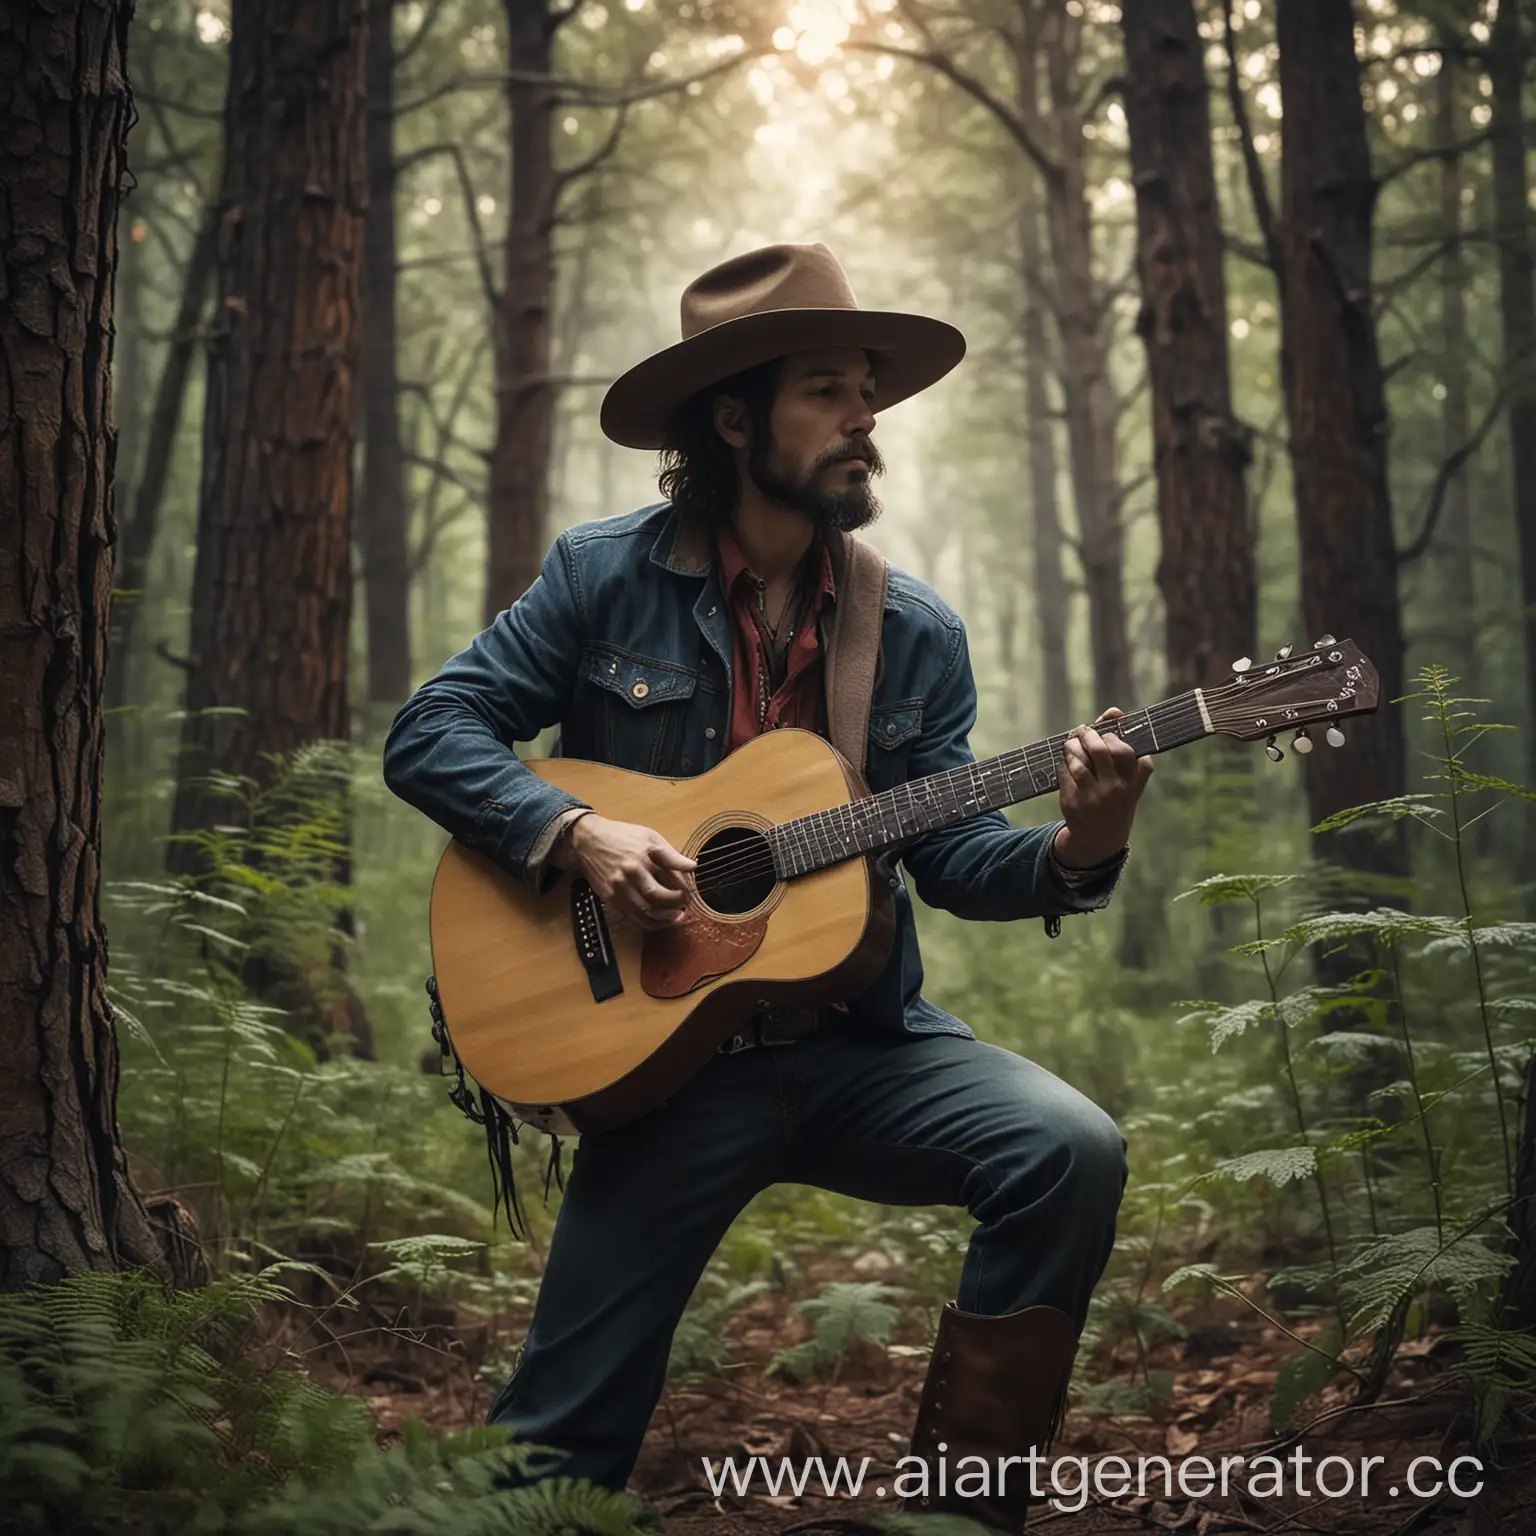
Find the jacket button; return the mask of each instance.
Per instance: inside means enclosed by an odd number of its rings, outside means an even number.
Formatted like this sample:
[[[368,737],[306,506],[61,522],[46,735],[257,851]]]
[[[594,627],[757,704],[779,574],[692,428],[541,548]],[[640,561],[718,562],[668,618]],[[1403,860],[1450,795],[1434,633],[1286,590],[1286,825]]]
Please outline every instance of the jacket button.
[[[633,686],[631,691],[634,698],[642,698],[646,697],[649,691],[648,685],[643,681],[638,681]]]
[[[706,738],[711,740],[714,739],[717,733],[715,728],[711,726],[705,728],[704,734]]]

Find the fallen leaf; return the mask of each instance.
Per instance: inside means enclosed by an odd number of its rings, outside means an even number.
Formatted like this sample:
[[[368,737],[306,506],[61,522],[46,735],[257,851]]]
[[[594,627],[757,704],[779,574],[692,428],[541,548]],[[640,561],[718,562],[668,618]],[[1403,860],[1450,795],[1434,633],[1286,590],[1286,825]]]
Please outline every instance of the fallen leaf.
[[[1182,1429],[1177,1424],[1168,1426],[1165,1437],[1165,1447],[1170,1456],[1185,1456],[1191,1453],[1199,1443],[1199,1436],[1196,1431]]]

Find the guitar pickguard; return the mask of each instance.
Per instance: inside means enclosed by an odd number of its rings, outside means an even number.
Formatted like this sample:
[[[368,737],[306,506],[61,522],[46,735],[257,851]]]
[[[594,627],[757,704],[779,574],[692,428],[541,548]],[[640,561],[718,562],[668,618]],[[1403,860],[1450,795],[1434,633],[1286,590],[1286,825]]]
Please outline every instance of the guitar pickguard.
[[[758,950],[766,932],[769,913],[747,920],[722,921],[706,912],[690,907],[683,921],[664,929],[646,933],[643,945],[641,981],[644,992],[655,998],[683,997],[708,982],[739,968]]]

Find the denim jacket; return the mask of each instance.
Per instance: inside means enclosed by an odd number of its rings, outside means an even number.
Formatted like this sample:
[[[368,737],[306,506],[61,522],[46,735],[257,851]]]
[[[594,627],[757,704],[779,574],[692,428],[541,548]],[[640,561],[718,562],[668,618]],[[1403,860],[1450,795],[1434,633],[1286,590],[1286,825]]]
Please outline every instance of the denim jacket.
[[[534,776],[514,755],[513,744],[559,724],[559,753],[671,778],[703,773],[723,759],[731,719],[732,639],[729,611],[706,547],[666,502],[623,516],[577,525],[559,534],[531,588],[408,700],[394,721],[383,753],[387,786],[460,840],[539,888],[543,871],[530,859],[551,821],[580,800]],[[1051,878],[1048,852],[1059,821],[1021,831],[995,811],[927,835],[879,861],[895,901],[896,929],[889,959],[877,980],[849,1005],[851,1011],[885,1027],[970,1036],[967,1025],[926,999],[912,904],[898,859],[924,902],[965,918],[996,921],[1056,916],[1102,908],[1111,899],[1118,867],[1070,891]],[[977,702],[964,625],[930,586],[893,566],[888,571],[881,658],[870,718],[866,774],[872,792],[974,761],[968,742]],[[831,617],[824,612],[821,639],[825,646]]]

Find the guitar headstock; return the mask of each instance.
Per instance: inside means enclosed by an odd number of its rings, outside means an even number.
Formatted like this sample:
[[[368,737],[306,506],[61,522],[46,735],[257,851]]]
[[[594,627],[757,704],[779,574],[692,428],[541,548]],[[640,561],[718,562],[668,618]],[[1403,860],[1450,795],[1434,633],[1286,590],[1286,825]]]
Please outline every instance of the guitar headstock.
[[[1343,745],[1344,737],[1336,722],[1344,717],[1374,712],[1379,704],[1379,679],[1375,667],[1353,642],[1325,636],[1309,650],[1293,655],[1291,646],[1283,647],[1272,663],[1257,666],[1245,658],[1233,665],[1233,681],[1202,691],[1213,730],[1244,741],[1268,740],[1271,758],[1282,755],[1272,739],[1282,730],[1295,729],[1294,750],[1305,754],[1313,745],[1306,727],[1327,722],[1326,738],[1333,747]]]

